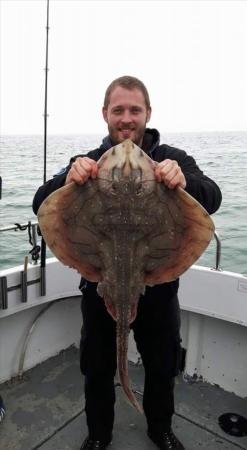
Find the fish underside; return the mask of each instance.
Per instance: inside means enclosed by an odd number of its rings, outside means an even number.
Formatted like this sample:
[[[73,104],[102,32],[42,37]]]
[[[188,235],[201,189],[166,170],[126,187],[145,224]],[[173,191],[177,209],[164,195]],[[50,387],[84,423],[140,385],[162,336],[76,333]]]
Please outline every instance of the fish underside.
[[[42,204],[38,212],[38,219],[42,234],[47,244],[56,257],[64,264],[77,270],[85,279],[98,283],[97,288],[99,295],[103,298],[108,311],[116,322],[117,358],[119,377],[123,389],[132,405],[142,412],[141,407],[131,389],[128,376],[128,362],[127,358],[129,327],[135,318],[140,295],[144,293],[146,284],[150,286],[175,280],[191,266],[201,255],[210,242],[214,232],[214,225],[209,215],[196,200],[179,187],[171,191],[162,183],[157,182],[154,175],[155,162],[130,140],[127,140],[105,152],[98,162],[98,175],[96,179],[90,179],[82,186],[72,183],[61,188],[50,195]]]

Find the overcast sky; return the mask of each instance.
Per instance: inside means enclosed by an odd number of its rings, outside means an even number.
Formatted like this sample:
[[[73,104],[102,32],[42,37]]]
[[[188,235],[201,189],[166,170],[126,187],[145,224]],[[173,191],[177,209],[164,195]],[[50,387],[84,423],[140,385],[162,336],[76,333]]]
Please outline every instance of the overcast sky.
[[[49,64],[48,93],[48,133],[53,134],[79,133],[104,133],[107,129],[101,115],[101,110],[105,89],[114,78],[127,74],[136,76],[144,81],[150,93],[153,112],[149,125],[157,128],[162,132],[247,130],[247,1],[185,1],[118,1],[50,0]],[[9,134],[43,134],[45,45],[46,31],[46,0],[1,0],[1,132]]]

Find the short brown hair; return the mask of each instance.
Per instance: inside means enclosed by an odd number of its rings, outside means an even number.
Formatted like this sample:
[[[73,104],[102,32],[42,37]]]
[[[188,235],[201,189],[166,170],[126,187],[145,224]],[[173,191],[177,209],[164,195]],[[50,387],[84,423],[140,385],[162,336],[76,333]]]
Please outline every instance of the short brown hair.
[[[104,102],[104,108],[107,108],[109,104],[110,100],[110,96],[112,92],[117,86],[121,86],[123,88],[131,90],[136,88],[137,89],[138,89],[143,93],[147,109],[151,108],[149,94],[146,87],[143,82],[136,78],[132,76],[122,76],[112,81],[110,85],[108,87],[105,93]]]

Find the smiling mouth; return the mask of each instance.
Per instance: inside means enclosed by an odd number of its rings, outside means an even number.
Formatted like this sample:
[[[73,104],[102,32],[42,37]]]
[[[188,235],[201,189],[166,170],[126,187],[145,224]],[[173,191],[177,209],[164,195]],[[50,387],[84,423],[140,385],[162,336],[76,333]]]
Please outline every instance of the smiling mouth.
[[[121,129],[120,131],[124,137],[129,137],[134,130],[130,129]]]

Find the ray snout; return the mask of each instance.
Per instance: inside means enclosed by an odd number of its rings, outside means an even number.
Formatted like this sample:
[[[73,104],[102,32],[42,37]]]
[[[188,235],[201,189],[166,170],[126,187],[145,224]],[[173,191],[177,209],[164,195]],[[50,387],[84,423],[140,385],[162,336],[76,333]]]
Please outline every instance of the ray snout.
[[[112,166],[112,179],[115,181],[119,181],[126,178],[133,180],[140,181],[145,164],[143,156],[143,151],[137,146],[129,139],[127,139],[122,143],[116,146],[112,150],[112,155],[114,160],[114,164]]]
[[[143,153],[139,151],[140,150],[135,148],[135,144],[130,140],[127,140],[122,143],[122,151],[125,160],[122,169],[122,173],[123,177],[130,177],[132,172],[134,172],[135,173],[139,168],[139,174],[141,169],[139,162],[140,155]]]
[[[129,177],[132,171],[140,168],[139,162],[140,154],[141,154],[140,149],[129,139],[114,147],[114,155],[116,156],[115,163],[115,168],[120,169],[124,177]]]
[[[102,179],[99,178],[99,182],[101,190],[105,190],[112,195],[126,195],[131,194],[140,196],[144,190],[147,193],[152,191],[155,183],[154,169],[155,165],[154,161],[140,148],[129,139],[128,139],[113,147],[103,154],[98,163],[98,165]],[[112,184],[109,190],[109,182]],[[108,184],[104,182],[108,179]]]

